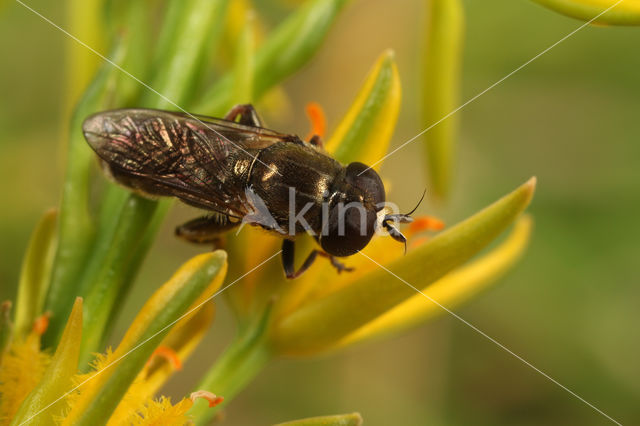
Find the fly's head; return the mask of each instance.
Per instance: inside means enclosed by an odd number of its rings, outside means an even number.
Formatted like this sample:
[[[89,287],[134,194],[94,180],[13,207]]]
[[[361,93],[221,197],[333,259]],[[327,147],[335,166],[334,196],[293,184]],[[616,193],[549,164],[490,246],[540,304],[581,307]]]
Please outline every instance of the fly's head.
[[[379,212],[384,208],[385,198],[385,190],[381,178],[374,170],[359,162],[352,162],[346,168],[345,174],[336,185],[329,201],[329,210],[328,219],[324,225],[322,234],[319,238],[319,242],[324,251],[334,256],[340,257],[353,255],[365,247],[376,232]]]

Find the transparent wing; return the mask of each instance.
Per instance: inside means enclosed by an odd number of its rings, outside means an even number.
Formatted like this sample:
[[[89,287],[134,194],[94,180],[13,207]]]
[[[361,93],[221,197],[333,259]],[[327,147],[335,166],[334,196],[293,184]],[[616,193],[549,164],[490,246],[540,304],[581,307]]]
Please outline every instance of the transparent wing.
[[[235,164],[253,164],[260,150],[279,142],[299,142],[298,137],[281,134],[267,129],[248,126],[224,120],[198,116],[194,118],[185,114],[143,109],[124,109],[99,113],[88,118],[83,125],[84,134],[90,145],[107,166],[116,180],[124,185],[151,195],[174,196],[192,205],[236,217],[242,217],[248,213],[244,186],[234,168]]]

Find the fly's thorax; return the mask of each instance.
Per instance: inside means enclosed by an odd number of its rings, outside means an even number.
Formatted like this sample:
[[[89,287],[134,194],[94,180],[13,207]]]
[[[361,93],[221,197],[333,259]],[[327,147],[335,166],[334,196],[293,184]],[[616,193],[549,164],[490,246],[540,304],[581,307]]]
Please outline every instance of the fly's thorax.
[[[260,162],[254,163],[249,181],[249,185],[256,195],[262,199],[273,217],[290,236],[305,232],[315,234],[321,232],[323,204],[331,190],[336,176],[343,174],[344,168],[336,161],[306,144],[282,143],[264,149],[259,156]]]

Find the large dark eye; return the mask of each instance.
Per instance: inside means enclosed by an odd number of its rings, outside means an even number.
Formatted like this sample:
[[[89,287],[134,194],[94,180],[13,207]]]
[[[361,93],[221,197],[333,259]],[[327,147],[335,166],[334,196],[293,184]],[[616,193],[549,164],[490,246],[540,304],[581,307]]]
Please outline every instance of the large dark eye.
[[[347,204],[340,203],[334,206],[330,211],[327,225],[325,230],[320,237],[320,244],[324,251],[334,256],[342,257],[353,255],[366,246],[371,239],[375,231],[376,215],[375,211],[370,209],[366,209],[362,203],[351,202]]]
[[[365,193],[366,198],[380,209],[385,200],[385,191],[384,186],[380,177],[373,169],[369,169],[364,163],[354,162],[347,165],[345,179],[347,183],[359,189]]]

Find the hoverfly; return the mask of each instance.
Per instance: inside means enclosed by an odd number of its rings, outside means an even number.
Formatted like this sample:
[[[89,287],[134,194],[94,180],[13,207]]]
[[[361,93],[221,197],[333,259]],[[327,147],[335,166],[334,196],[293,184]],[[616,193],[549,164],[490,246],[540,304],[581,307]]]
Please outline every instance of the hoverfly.
[[[286,278],[295,278],[309,268],[318,255],[327,257],[338,271],[351,270],[335,258],[354,255],[369,243],[378,226],[383,226],[395,240],[406,244],[406,239],[390,222],[411,222],[410,214],[385,214],[385,187],[376,172],[360,162],[349,163],[346,167],[325,153],[318,135],[307,142],[294,135],[285,134],[264,128],[254,108],[248,104],[236,106],[222,119],[150,109],[123,109],[101,112],[88,117],[83,124],[83,135],[102,161],[103,170],[118,183],[147,197],[173,196],[188,204],[207,211],[209,215],[186,222],[175,230],[177,235],[191,242],[210,243],[217,240],[222,234],[243,223],[259,226],[283,237],[282,257]],[[321,248],[312,251],[296,272],[294,265],[294,238],[306,232],[312,234]]]

